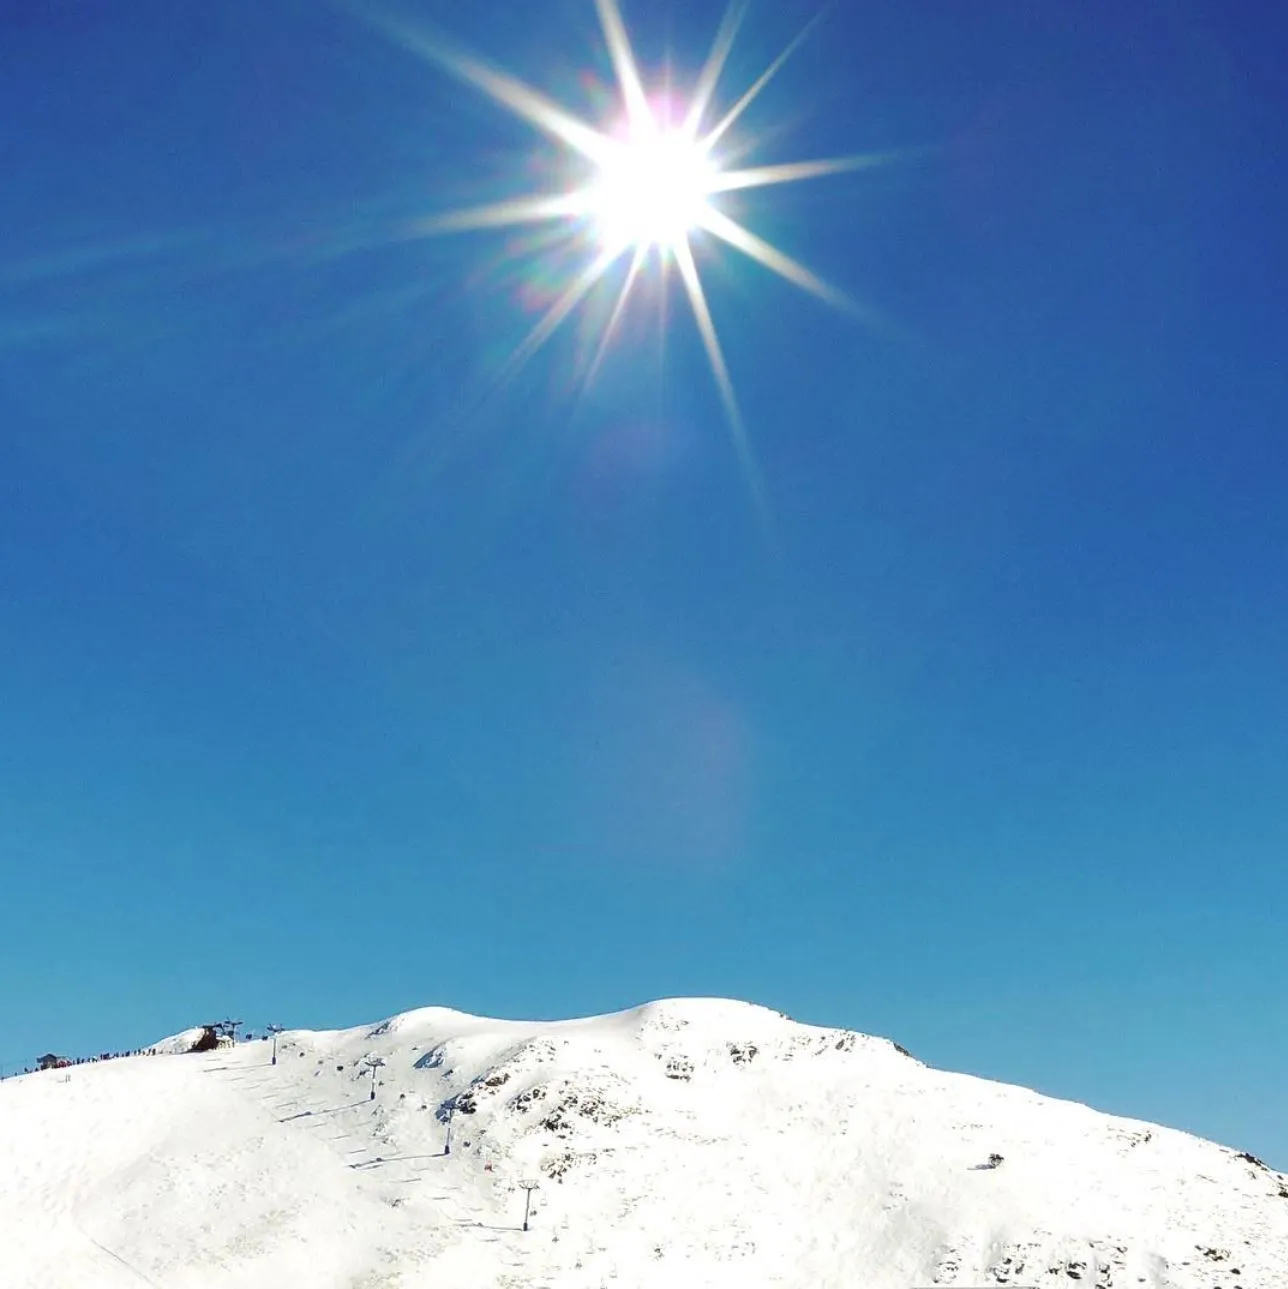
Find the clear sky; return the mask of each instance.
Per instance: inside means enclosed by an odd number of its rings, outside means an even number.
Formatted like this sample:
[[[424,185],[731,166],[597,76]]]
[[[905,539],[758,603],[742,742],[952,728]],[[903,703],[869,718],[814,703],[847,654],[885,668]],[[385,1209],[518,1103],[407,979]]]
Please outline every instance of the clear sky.
[[[593,384],[580,379],[598,316],[593,301],[507,382],[499,372],[572,271],[567,257],[525,229],[408,237],[414,219],[547,184],[562,154],[526,124],[358,19],[312,0],[136,0],[127,7],[3,0],[0,54],[0,1060],[131,1046],[218,1015],[330,1028],[432,1002],[505,1017],[585,1015],[668,995],[721,994],[897,1039],[925,1059],[1211,1135],[1288,1168],[1288,951],[1288,403],[1286,18],[1270,4],[870,0],[834,6],[738,124],[751,164],[892,150],[891,165],[728,198],[745,223],[880,317],[867,326],[706,238],[696,251],[765,491],[761,522],[683,291],[661,319],[657,274],[644,281]],[[591,0],[418,1],[402,10],[594,118],[613,80]],[[723,14],[719,0],[624,5],[644,66],[691,81]],[[740,93],[815,13],[804,0],[755,0],[729,62],[720,103]]]

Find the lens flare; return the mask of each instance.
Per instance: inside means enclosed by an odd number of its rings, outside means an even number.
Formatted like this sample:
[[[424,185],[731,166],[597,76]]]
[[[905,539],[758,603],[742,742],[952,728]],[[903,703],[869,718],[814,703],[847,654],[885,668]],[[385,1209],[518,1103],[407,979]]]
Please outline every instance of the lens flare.
[[[411,231],[425,235],[557,222],[586,244],[587,260],[514,352],[506,370],[512,371],[535,354],[619,261],[629,260],[621,290],[605,326],[591,370],[596,371],[649,264],[676,271],[689,302],[748,482],[758,497],[755,471],[734,389],[693,250],[696,235],[708,235],[832,306],[860,312],[845,295],[737,221],[719,205],[721,195],[826,177],[891,161],[891,154],[875,153],[747,167],[730,167],[721,152],[735,126],[806,37],[812,22],[712,124],[708,124],[720,79],[746,9],[741,0],[726,13],[687,103],[649,97],[617,0],[595,0],[621,103],[620,116],[606,126],[590,122],[508,73],[380,13],[364,9],[365,16],[408,50],[428,59],[553,139],[591,176],[562,191],[536,193],[425,217]]]
[[[597,179],[586,193],[586,207],[603,248],[673,251],[708,219],[708,199],[717,188],[720,174],[699,142],[680,130],[668,130],[649,120],[642,130],[635,126],[630,136],[601,162]]]

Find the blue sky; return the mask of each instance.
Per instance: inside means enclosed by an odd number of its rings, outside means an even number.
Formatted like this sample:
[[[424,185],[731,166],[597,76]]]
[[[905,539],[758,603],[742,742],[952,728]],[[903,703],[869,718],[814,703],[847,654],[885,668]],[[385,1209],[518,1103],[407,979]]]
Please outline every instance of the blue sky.
[[[530,128],[354,19],[320,4],[141,0],[119,11],[4,3],[0,289],[0,1059],[125,1047],[231,1010],[252,1024],[347,1025],[431,1001],[489,1014],[563,1017],[679,994],[724,994],[897,1039],[925,1059],[1211,1135],[1288,1167],[1284,908],[1288,890],[1288,380],[1283,363],[1288,104],[1277,60],[1288,20],[1262,5],[874,1],[835,7],[742,122],[764,161],[905,149],[897,165],[747,195],[745,222],[888,320],[874,330],[739,258],[701,245],[699,259],[765,487],[773,544],[759,525],[696,330],[677,294],[665,330],[646,291],[590,389],[577,380],[588,327],[574,320],[508,384],[494,378],[568,267],[511,234],[394,238],[410,219],[532,186],[556,155]],[[421,2],[404,10],[584,111],[610,74],[589,0]],[[645,66],[697,70],[721,5],[625,5]],[[740,36],[724,86],[737,94],[814,14],[807,4],[757,2]]]

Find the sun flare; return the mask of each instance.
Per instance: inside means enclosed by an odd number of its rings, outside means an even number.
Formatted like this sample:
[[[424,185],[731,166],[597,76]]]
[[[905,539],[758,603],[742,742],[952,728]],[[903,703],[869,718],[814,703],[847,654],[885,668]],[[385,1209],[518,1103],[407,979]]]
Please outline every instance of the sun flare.
[[[605,249],[653,249],[672,252],[709,219],[709,199],[718,187],[718,171],[699,141],[683,130],[667,129],[651,119],[636,127],[601,160],[597,179],[586,192],[587,211],[593,220],[599,244]]]
[[[563,190],[524,194],[490,204],[441,213],[419,220],[411,231],[419,235],[557,223],[585,250],[586,261],[562,288],[511,357],[506,370],[514,371],[542,347],[620,260],[627,264],[620,290],[600,337],[592,374],[612,342],[630,298],[651,263],[660,266],[665,281],[673,269],[681,281],[721,397],[748,484],[758,494],[753,463],[732,382],[694,254],[696,236],[726,244],[801,289],[834,306],[852,310],[852,302],[797,261],[751,231],[721,207],[722,195],[824,177],[885,163],[889,155],[870,154],[752,166],[733,166],[724,152],[734,128],[815,25],[809,24],[720,116],[713,112],[717,88],[746,8],[746,0],[733,0],[688,98],[649,97],[617,0],[594,0],[621,101],[618,118],[606,126],[582,119],[562,104],[506,72],[405,25],[366,10],[367,16],[407,49],[429,59],[548,136],[565,150],[579,178]]]

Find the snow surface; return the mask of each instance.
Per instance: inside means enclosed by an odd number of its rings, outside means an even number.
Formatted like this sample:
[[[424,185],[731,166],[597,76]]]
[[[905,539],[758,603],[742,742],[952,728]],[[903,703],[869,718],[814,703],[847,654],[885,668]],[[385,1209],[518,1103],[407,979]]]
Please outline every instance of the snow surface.
[[[1170,1129],[1113,1117],[1024,1089],[928,1068],[883,1039],[798,1024],[768,1009],[718,999],[664,1000],[609,1017],[519,1024],[430,1007],[352,1030],[283,1033],[275,1067],[266,1041],[205,1053],[143,1056],[13,1078],[0,1085],[0,1284],[1,1289],[217,1289],[538,1289],[759,1287],[905,1289],[915,1286],[1039,1286],[1057,1289],[1285,1289],[1288,1285],[1288,1178],[1237,1152]],[[530,1231],[523,1232],[524,1180],[537,1180]],[[367,1057],[380,1058],[374,1102]]]
[[[154,1044],[150,1044],[150,1049],[157,1054],[185,1054],[190,1052],[194,1044],[203,1037],[206,1031],[206,1026],[198,1026],[183,1031],[179,1034],[160,1040]]]

